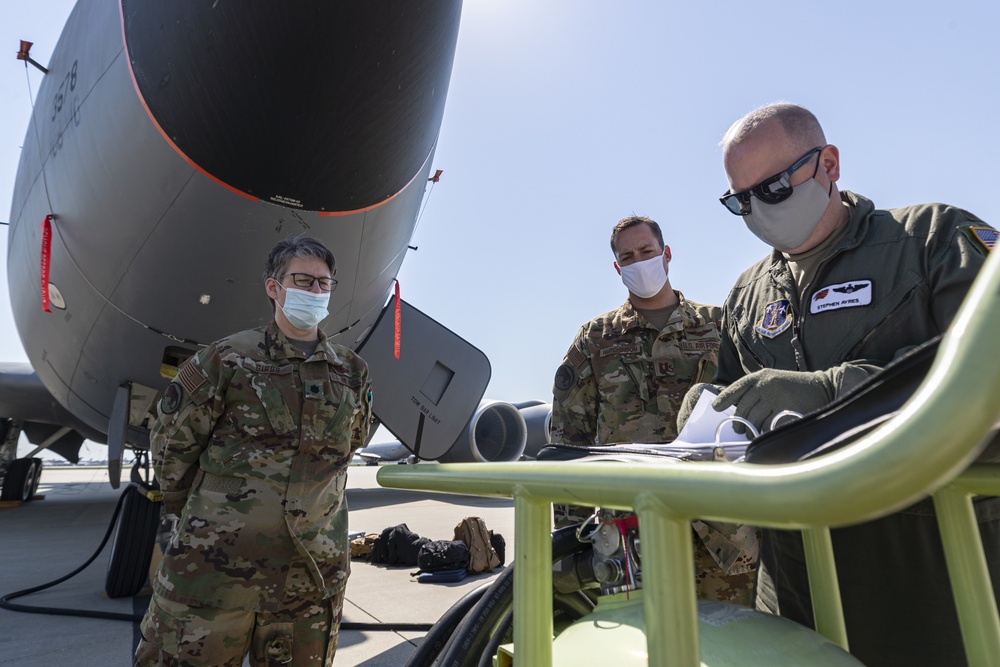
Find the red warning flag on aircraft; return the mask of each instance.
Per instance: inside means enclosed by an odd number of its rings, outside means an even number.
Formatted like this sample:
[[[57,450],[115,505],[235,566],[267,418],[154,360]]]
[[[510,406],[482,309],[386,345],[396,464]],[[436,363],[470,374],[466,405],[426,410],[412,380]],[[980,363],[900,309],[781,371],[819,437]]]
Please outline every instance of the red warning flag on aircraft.
[[[41,236],[41,286],[42,304],[44,312],[50,312],[49,280],[51,245],[51,239],[52,235],[51,222],[53,216],[49,214],[44,219],[42,223]]]
[[[400,345],[401,341],[400,328],[401,315],[400,310],[400,289],[398,280],[395,280],[395,298],[394,321],[394,357],[399,360],[400,354]]]

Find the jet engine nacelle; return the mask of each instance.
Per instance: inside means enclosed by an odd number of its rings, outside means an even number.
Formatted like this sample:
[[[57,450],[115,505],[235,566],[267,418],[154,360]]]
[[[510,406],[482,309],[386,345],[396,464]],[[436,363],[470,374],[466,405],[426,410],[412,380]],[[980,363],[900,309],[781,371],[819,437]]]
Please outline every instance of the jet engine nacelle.
[[[527,440],[528,428],[521,412],[512,404],[500,401],[483,400],[467,425],[450,449],[436,460],[443,462],[498,462],[518,460],[524,452]]]
[[[550,426],[552,411],[552,404],[537,400],[533,400],[514,404],[525,421],[527,429],[527,436],[525,449],[523,455],[529,458],[536,458],[540,449],[551,443],[550,432]]]

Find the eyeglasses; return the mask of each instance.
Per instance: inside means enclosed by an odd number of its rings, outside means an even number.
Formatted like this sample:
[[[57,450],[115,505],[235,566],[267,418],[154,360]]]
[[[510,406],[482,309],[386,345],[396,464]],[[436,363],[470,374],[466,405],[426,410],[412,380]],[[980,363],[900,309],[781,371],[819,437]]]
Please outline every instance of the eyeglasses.
[[[735,193],[726,193],[720,199],[721,203],[732,213],[736,215],[745,216],[751,212],[751,194],[759,200],[767,204],[777,204],[789,198],[793,192],[793,187],[790,182],[791,175],[800,168],[806,164],[813,154],[822,151],[826,146],[820,146],[810,150],[793,163],[788,169],[768,178],[746,191]],[[817,172],[820,161],[817,159]]]
[[[337,280],[331,277],[316,277],[306,273],[288,273],[280,277],[282,278],[291,276],[296,287],[307,289],[311,288],[314,282],[318,282],[321,291],[326,292],[332,291],[338,284]]]

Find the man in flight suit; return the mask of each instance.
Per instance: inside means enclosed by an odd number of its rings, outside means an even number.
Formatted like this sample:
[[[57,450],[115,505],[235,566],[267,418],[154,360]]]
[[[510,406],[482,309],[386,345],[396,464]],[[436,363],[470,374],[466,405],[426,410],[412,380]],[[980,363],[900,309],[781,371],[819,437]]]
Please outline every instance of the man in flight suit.
[[[274,307],[274,319],[265,327],[234,334],[203,349],[186,362],[163,395],[151,434],[151,452],[166,511],[180,518],[153,583],[153,596],[143,622],[134,665],[239,667],[248,653],[252,664],[330,665],[335,653],[349,563],[345,490],[348,463],[368,436],[371,402],[367,365],[353,352],[328,340],[317,324],[326,316],[331,291],[336,285],[333,253],[313,238],[279,241],[267,258],[264,288]]]
[[[773,415],[785,409],[807,414],[844,395],[900,355],[946,330],[998,233],[969,212],[938,203],[882,211],[863,196],[837,189],[840,170],[838,147],[828,143],[814,114],[798,105],[780,103],[759,108],[737,121],[723,138],[723,160],[730,187],[721,202],[774,251],[739,277],[724,304],[718,374],[714,382],[723,387],[713,406],[719,410],[736,405],[736,414],[767,431]],[[933,505],[926,500],[882,519],[831,531],[850,649],[865,665],[965,665],[965,659]],[[757,607],[812,626],[813,618],[799,532],[764,530],[757,592]],[[995,590],[1000,584],[1000,499],[980,498],[975,503]],[[683,423],[702,386],[690,390],[678,421]]]
[[[637,443],[668,443],[676,438],[676,416],[684,395],[692,384],[709,380],[716,373],[721,309],[688,301],[672,288],[667,274],[672,251],[664,243],[659,224],[646,217],[631,216],[618,222],[611,235],[611,248],[616,260],[614,266],[630,293],[623,306],[595,318],[581,328],[555,376],[553,406],[550,427],[552,443],[583,446]],[[695,521],[692,536],[696,569],[696,591],[700,597],[749,604],[757,553],[756,531],[753,527]],[[556,505],[556,526],[578,523],[589,514],[585,509]]]

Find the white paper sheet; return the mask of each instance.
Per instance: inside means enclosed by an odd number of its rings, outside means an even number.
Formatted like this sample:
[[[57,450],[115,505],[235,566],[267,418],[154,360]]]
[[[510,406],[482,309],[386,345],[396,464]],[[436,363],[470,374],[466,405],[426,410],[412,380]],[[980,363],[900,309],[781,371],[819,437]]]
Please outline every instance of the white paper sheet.
[[[722,412],[717,411],[712,407],[712,403],[715,399],[716,395],[703,390],[688,420],[672,445],[676,446],[681,443],[696,444],[716,444],[716,430],[723,420],[735,414],[735,406],[731,406]],[[719,438],[719,444],[745,444],[749,441],[747,437],[736,433],[733,429],[733,422],[729,422],[724,425]]]

